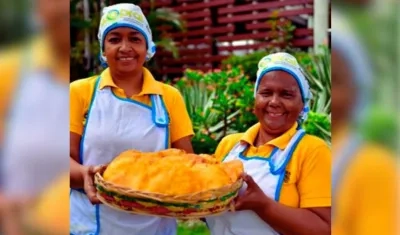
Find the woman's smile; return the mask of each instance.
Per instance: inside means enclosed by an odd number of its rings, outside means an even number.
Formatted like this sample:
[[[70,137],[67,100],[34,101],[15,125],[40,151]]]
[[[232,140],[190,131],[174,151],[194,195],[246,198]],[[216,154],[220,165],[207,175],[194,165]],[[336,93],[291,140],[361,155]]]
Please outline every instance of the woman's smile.
[[[264,128],[275,134],[282,134],[293,126],[297,119],[304,105],[301,98],[300,89],[297,84],[295,79],[288,73],[283,71],[272,71],[264,75],[263,79],[261,80],[255,102],[255,113]]]
[[[123,57],[119,57],[116,59],[119,64],[123,66],[133,66],[137,63],[138,63],[137,57],[133,56],[121,56]]]
[[[279,118],[283,117],[285,113],[281,112],[269,112],[267,111],[266,113],[268,117],[273,118]]]
[[[262,123],[268,125],[269,129],[272,130],[276,130],[280,129],[287,124],[287,116],[288,118],[287,112],[269,112],[265,111]]]
[[[110,68],[119,72],[126,73],[130,73],[136,70],[141,68],[145,62],[147,50],[146,44],[146,40],[142,34],[136,30],[128,27],[120,27],[112,30],[106,35],[104,45],[104,55],[107,59],[107,62]]]

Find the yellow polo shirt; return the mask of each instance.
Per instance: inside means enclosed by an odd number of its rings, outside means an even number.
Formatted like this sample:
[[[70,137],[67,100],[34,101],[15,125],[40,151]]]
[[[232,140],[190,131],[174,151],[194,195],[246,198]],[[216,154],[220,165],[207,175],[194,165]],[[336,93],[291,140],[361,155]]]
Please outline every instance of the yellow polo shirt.
[[[349,161],[346,167],[343,171],[343,174],[338,182],[337,191],[335,195],[335,211],[333,215],[332,234],[337,235],[370,235],[383,234],[392,235],[396,234],[397,214],[396,215],[398,195],[396,169],[396,159],[390,152],[380,146],[369,143],[364,143],[354,154],[353,158]],[[347,139],[348,129],[334,134],[333,145],[334,146],[333,157],[337,154],[334,150],[339,150],[343,144]]]
[[[320,138],[306,134],[299,143],[286,167],[285,177],[280,196],[279,202],[285,205],[297,208],[331,207],[331,151],[328,145]],[[292,136],[296,133],[297,123],[292,126],[289,130],[279,137],[272,140],[262,146],[256,147],[252,144],[257,136],[260,129],[260,123],[257,123],[246,131],[245,133],[241,133],[229,135],[222,139],[216,150],[215,157],[222,161],[238,141],[244,141],[250,145],[244,156],[248,158],[257,157],[261,157],[268,158],[274,147],[284,149],[288,144]]]
[[[145,68],[143,68],[143,74],[144,80],[142,90],[140,93],[129,98],[143,104],[151,106],[150,94],[162,95],[164,101],[169,114],[170,120],[169,130],[170,132],[170,144],[184,137],[190,136],[194,134],[191,121],[189,116],[182,96],[177,89],[169,85],[156,81],[150,72]],[[87,78],[75,81],[70,84],[70,131],[80,135],[82,135],[85,121],[85,116],[88,111],[92,97],[97,76]],[[102,89],[107,86],[110,87],[115,95],[121,98],[127,98],[124,93],[123,89],[116,86],[112,79],[109,69],[107,67],[101,74],[101,80],[99,84],[99,89]]]

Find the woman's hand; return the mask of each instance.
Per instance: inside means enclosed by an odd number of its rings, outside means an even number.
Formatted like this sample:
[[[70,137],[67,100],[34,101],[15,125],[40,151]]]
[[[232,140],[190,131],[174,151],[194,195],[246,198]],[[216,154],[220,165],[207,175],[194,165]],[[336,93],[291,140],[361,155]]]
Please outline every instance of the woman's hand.
[[[288,234],[309,235],[316,234],[320,235],[325,234],[331,234],[330,223],[330,207],[304,208],[295,208],[284,205],[266,196],[259,186],[256,183],[250,175],[243,174],[242,178],[247,183],[247,188],[245,192],[236,199],[235,208],[237,210],[253,210],[264,222],[269,224],[275,230],[280,234]]]
[[[267,202],[267,197],[251,176],[244,173],[241,177],[247,185],[247,189],[246,190],[243,194],[238,196],[235,203],[235,210],[239,211],[242,210],[252,210],[254,211],[262,209],[264,207],[266,200]]]
[[[103,173],[107,166],[108,165],[101,165],[97,166],[84,166],[82,169],[82,174],[84,182],[84,190],[86,193],[88,198],[93,205],[97,204],[101,204],[101,201],[98,199],[96,194],[97,192],[96,188],[94,184],[94,175],[98,172]]]

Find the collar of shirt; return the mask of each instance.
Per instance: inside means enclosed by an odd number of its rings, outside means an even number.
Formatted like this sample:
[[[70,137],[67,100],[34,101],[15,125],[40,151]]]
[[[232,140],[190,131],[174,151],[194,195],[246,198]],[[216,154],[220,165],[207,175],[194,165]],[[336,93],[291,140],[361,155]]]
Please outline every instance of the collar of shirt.
[[[283,134],[280,136],[267,142],[265,145],[272,145],[279,148],[279,149],[283,149],[287,146],[291,139],[297,131],[298,124],[296,121],[292,127]],[[259,122],[248,129],[243,135],[240,140],[254,146],[254,141],[259,133],[261,126]]]
[[[153,76],[149,70],[144,67],[143,68],[143,80],[144,78],[142,90],[137,96],[153,94],[162,95],[162,88],[159,82],[155,80]],[[109,68],[106,68],[101,74],[101,78],[102,78],[99,85],[99,89],[102,89],[108,86],[114,88],[118,88],[118,87],[114,82],[111,75]]]

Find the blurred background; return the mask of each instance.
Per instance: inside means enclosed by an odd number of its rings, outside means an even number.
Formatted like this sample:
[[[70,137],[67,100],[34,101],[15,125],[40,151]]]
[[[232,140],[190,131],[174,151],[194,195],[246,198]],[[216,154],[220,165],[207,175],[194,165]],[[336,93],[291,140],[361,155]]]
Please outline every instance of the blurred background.
[[[333,191],[334,209],[332,234],[400,234],[394,231],[396,220],[398,175],[396,171],[399,147],[398,134],[399,106],[397,97],[399,72],[398,15],[398,1],[357,0],[337,1],[307,0],[257,1],[239,0],[187,1],[183,0],[127,1],[141,6],[147,16],[158,46],[156,55],[147,65],[156,78],[176,86],[183,95],[196,132],[193,142],[196,152],[212,153],[220,139],[226,134],[243,131],[254,123],[252,90],[258,61],[266,54],[283,50],[294,54],[306,72],[314,94],[311,113],[304,126],[308,133],[319,136],[332,145],[334,164],[341,156],[340,146],[342,137],[350,143],[354,135],[363,140],[347,156],[355,161],[340,166],[333,174],[333,180],[339,186]],[[64,0],[40,0],[34,1],[19,0],[3,2],[0,11],[0,71],[2,79],[0,83],[0,234],[68,234],[69,194],[67,171],[69,153],[68,82],[100,73],[101,69],[98,59],[99,49],[96,35],[101,8],[120,1]],[[46,84],[32,78],[32,92],[22,100],[39,101],[33,106],[16,106],[19,95],[15,95],[20,88],[20,74],[37,79],[23,64],[28,48],[36,48],[33,59],[46,58],[45,67],[54,72]],[[181,222],[180,234],[208,234],[206,227],[198,221]],[[335,35],[335,30],[344,39],[349,38],[344,47],[332,45],[330,34]],[[346,82],[356,78],[371,78],[357,81],[357,93],[346,89]],[[36,117],[38,129],[30,130],[31,117]],[[335,113],[346,113],[340,124],[335,117]],[[360,105],[346,105],[351,101],[343,98],[359,100]],[[362,48],[363,53],[350,54],[353,48]],[[330,54],[336,47],[339,55],[338,59]],[[11,144],[11,131],[18,145]],[[340,133],[342,125],[347,130],[345,136]],[[27,140],[37,139],[38,143],[28,143]],[[14,149],[25,149],[23,154]],[[26,189],[14,192],[12,188]],[[46,100],[55,100],[47,105]],[[43,86],[40,90],[35,84]]]
[[[397,223],[399,212],[398,195],[399,189],[398,160],[399,148],[398,133],[399,122],[398,87],[399,75],[398,70],[399,44],[394,41],[398,36],[398,26],[399,18],[398,13],[399,1],[354,0],[350,1],[337,1],[332,1],[332,58],[332,148],[333,156],[332,179],[332,198],[333,202],[332,225],[332,234],[400,234]]]

